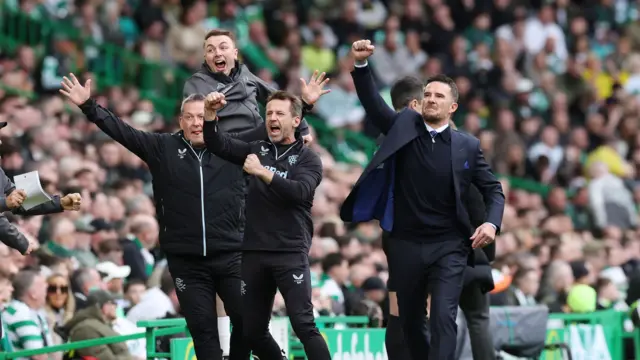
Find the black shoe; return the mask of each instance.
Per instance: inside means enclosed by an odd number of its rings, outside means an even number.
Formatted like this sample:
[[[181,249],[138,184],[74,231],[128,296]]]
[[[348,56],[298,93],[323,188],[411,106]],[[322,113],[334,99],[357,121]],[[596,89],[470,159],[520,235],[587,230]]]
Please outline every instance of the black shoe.
[[[225,360],[229,360],[229,356],[223,356],[222,359]]]

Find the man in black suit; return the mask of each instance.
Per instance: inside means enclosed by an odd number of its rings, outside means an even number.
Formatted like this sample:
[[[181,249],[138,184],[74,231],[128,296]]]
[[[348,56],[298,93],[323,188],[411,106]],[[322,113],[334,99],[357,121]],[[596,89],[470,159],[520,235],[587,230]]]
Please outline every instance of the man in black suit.
[[[480,248],[493,242],[501,222],[504,208],[504,197],[501,186],[484,159],[477,139],[467,134],[450,130],[449,122],[457,107],[458,93],[454,82],[446,76],[438,76],[427,80],[421,114],[411,109],[406,109],[398,113],[387,107],[378,93],[366,60],[375,51],[369,40],[360,40],[352,45],[352,54],[356,62],[356,68],[352,74],[359,98],[374,123],[386,137],[341,208],[341,219],[350,222],[361,222],[377,219],[384,230],[390,232],[389,243],[390,262],[394,268],[399,310],[407,344],[414,359],[453,360],[455,356],[457,327],[455,322],[466,265],[474,263],[471,248]],[[465,204],[471,183],[478,188],[483,197],[486,208],[485,222],[473,231]],[[423,334],[423,319],[427,293],[431,293],[431,341]]]
[[[477,359],[492,360],[496,357],[490,330],[489,307],[489,293],[494,287],[490,264],[495,259],[495,242],[483,248],[474,250],[475,266],[466,268],[464,279],[464,284],[460,301],[460,307],[464,314],[469,332],[473,357]],[[385,339],[385,344],[389,360],[407,360],[411,358],[404,340],[404,335],[399,316],[395,286],[394,271],[390,268],[390,274],[387,286],[389,293],[389,314]],[[406,108],[410,108],[416,111],[421,111],[424,94],[424,86],[421,80],[412,76],[407,76],[395,82],[390,91],[391,100],[394,110],[398,112]],[[469,214],[471,224],[475,227],[480,226],[485,220],[485,206],[481,194],[475,186],[471,185],[467,199],[466,208]],[[384,233],[382,241],[383,249],[388,257],[389,233]],[[428,332],[426,317],[424,317],[423,332]],[[378,144],[383,141],[384,135],[379,135]],[[455,123],[450,122],[451,129],[456,129]]]

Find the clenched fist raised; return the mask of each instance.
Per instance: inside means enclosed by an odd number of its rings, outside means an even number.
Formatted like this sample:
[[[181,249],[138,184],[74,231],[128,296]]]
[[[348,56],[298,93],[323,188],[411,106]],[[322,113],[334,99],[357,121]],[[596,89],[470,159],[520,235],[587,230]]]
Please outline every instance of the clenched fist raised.
[[[226,105],[226,101],[225,96],[223,93],[217,92],[212,92],[207,95],[205,102],[205,106],[211,109],[216,111],[221,109],[222,108]]]
[[[375,49],[370,40],[358,40],[353,43],[351,51],[352,55],[356,61],[360,61],[360,62],[365,60],[372,55]]]

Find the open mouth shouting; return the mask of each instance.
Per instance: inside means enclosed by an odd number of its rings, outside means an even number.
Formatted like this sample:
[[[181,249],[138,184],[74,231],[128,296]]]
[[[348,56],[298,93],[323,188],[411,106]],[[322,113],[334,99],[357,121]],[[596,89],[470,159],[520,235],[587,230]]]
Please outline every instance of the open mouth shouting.
[[[223,72],[226,68],[226,62],[224,58],[220,58],[222,59],[216,59],[214,62],[214,71],[219,72]]]
[[[274,123],[274,124],[269,125],[268,130],[270,137],[274,137],[280,135],[281,133],[281,129],[279,125]]]

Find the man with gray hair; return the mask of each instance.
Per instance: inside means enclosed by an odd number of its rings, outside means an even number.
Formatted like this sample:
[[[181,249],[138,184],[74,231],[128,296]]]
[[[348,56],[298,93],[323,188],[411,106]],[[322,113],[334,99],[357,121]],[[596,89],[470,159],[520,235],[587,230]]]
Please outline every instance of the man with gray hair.
[[[46,312],[43,310],[46,302],[46,293],[47,287],[45,277],[35,271],[29,270],[24,270],[15,275],[12,285],[14,290],[13,295],[13,300],[6,307],[2,313],[2,319],[8,330],[7,334],[16,351],[36,349],[53,345],[51,330],[48,326]],[[39,360],[44,360],[49,357],[46,355],[32,356],[32,359]]]

